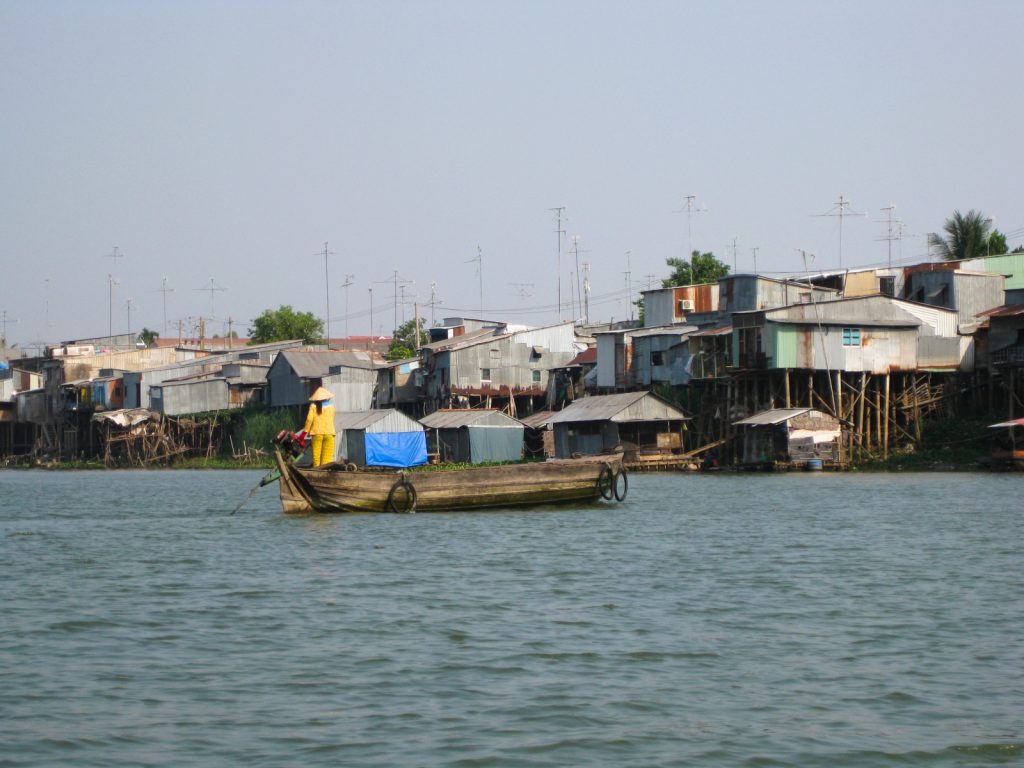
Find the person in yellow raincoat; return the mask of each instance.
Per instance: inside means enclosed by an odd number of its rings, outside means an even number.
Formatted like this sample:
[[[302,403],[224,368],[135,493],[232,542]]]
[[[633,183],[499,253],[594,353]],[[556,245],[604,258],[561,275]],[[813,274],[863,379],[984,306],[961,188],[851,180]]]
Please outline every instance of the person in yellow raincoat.
[[[310,404],[303,431],[312,437],[312,466],[316,467],[329,463],[334,460],[335,440],[335,426],[334,421],[335,407],[332,403],[333,393],[321,386],[309,398]]]

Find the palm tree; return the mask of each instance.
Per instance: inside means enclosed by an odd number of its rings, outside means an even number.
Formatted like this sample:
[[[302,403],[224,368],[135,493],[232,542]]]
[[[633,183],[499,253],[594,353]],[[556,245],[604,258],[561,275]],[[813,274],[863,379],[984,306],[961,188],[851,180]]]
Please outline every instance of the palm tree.
[[[955,211],[952,217],[946,220],[944,227],[946,238],[933,232],[929,236],[929,246],[936,248],[942,259],[950,261],[974,258],[989,255],[992,220],[979,211],[973,209],[962,215],[959,210]]]

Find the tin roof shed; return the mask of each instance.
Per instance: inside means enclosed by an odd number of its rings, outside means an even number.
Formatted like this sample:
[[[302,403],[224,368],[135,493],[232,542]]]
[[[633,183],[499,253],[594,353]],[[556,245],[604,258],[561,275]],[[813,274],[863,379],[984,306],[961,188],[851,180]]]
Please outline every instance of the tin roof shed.
[[[629,422],[675,420],[689,420],[685,413],[651,392],[630,392],[617,394],[588,397],[576,401],[563,410],[554,414],[548,422],[552,425],[563,423],[609,421],[620,423]]]

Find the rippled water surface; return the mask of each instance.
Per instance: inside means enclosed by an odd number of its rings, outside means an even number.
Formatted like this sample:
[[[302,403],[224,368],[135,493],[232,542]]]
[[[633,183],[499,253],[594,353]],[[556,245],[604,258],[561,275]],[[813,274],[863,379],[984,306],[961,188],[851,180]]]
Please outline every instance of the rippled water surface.
[[[261,490],[235,517],[227,514],[260,478],[256,472],[3,472],[0,485],[0,765],[17,766],[597,766],[983,766],[1024,763],[1024,477],[989,475],[635,475],[626,503],[618,506],[400,516],[284,517],[274,487]]]

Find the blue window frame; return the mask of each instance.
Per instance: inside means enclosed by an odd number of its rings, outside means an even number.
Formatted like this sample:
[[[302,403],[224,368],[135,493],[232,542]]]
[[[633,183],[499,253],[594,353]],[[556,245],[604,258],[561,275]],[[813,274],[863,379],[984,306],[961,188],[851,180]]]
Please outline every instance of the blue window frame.
[[[861,347],[861,332],[859,328],[843,328],[842,332],[843,338],[843,347]]]

